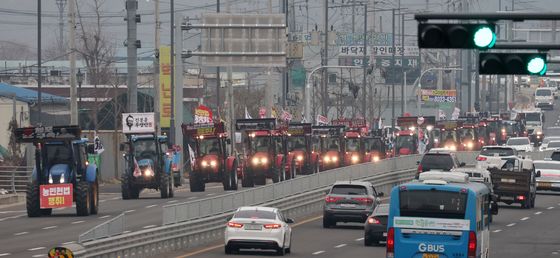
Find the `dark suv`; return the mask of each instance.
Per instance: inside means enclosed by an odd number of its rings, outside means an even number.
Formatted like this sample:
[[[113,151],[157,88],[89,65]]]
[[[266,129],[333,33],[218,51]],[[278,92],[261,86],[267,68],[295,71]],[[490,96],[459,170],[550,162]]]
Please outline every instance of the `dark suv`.
[[[422,160],[418,162],[418,166],[416,178],[417,180],[420,173],[428,171],[449,171],[452,169],[465,166],[465,162],[459,162],[459,161],[455,153],[450,151],[444,150],[436,150],[432,149],[422,157]]]
[[[551,155],[550,159],[554,161],[560,161],[560,151],[554,151]]]
[[[380,202],[379,196],[380,197],[384,196],[382,192],[378,193],[372,183],[363,181],[340,181],[335,183],[327,193],[325,199],[323,215],[323,227],[328,228],[336,225],[337,222],[349,222],[364,223],[369,216]]]

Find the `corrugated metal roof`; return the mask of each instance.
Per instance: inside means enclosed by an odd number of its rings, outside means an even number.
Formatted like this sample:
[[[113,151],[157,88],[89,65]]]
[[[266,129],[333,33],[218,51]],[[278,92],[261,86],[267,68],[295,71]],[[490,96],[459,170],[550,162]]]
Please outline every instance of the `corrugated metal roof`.
[[[0,96],[11,98],[15,94],[17,100],[29,103],[36,103],[38,100],[38,92],[36,91],[20,87],[19,87],[4,83],[0,83]],[[64,97],[63,97],[46,93],[42,93],[41,97],[43,102],[55,103],[60,104],[66,103],[69,101]]]

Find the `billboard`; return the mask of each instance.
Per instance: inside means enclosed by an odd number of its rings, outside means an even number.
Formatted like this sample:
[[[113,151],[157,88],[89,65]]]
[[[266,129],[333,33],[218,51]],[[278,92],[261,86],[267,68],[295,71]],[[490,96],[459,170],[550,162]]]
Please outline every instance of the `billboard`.
[[[160,73],[159,77],[160,85],[160,93],[159,95],[160,99],[159,103],[160,113],[160,128],[166,128],[170,127],[170,121],[172,108],[171,105],[171,68],[170,46],[161,46],[159,52]]]
[[[449,108],[455,106],[455,102],[457,101],[457,94],[456,90],[421,90],[421,100],[423,105],[434,107],[445,108]]]

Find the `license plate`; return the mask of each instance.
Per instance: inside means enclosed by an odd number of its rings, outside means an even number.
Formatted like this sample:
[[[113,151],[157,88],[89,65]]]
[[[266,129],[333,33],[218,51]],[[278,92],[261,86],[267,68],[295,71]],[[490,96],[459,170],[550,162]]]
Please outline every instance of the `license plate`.
[[[551,183],[547,182],[537,182],[537,186],[540,187],[551,187],[552,185]]]
[[[516,183],[516,180],[514,179],[507,179],[503,178],[502,177],[501,182],[512,183]]]
[[[387,232],[383,232],[383,237],[387,237]]]
[[[424,253],[422,257],[423,258],[439,258],[439,254]]]
[[[356,204],[340,204],[341,207],[348,208],[352,208],[356,207]]]
[[[261,225],[247,224],[245,226],[246,231],[247,230],[262,230],[262,226]]]

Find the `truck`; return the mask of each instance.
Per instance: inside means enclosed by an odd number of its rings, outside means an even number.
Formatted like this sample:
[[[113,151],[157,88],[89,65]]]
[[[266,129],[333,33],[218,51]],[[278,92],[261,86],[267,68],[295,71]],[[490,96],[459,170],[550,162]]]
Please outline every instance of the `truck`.
[[[331,169],[338,168],[343,166],[342,159],[343,161],[344,146],[342,145],[343,141],[344,132],[345,126],[341,125],[340,126],[328,125],[323,125],[321,126],[312,126],[312,133],[315,140],[318,144],[319,160],[320,171],[323,171]]]
[[[232,143],[225,131],[223,122],[217,122],[215,123],[193,124],[183,124],[182,129],[184,137],[184,145],[188,151],[193,152],[188,155],[194,158],[189,173],[190,192],[205,192],[205,183],[214,182],[218,182],[223,184],[224,191],[238,190],[238,161],[236,157],[229,154],[226,146]]]
[[[181,159],[173,157],[181,152],[169,151],[167,135],[156,135],[155,118],[155,113],[123,113],[123,132],[126,137],[126,142],[121,143],[119,146],[125,160],[125,167],[121,177],[121,192],[123,200],[134,199],[138,199],[140,194],[143,189],[154,189],[160,191],[160,198],[169,198],[174,196],[174,186],[178,185],[175,181],[180,181],[182,176],[180,171],[173,171],[173,167],[181,167],[173,162]]]
[[[48,216],[52,214],[52,209],[57,208],[71,207],[75,202],[77,216],[85,216],[98,213],[99,203],[99,194],[98,169],[95,164],[88,163],[88,154],[94,154],[94,146],[85,139],[81,139],[81,129],[77,126],[69,125],[67,126],[43,126],[19,128],[15,130],[16,141],[22,143],[32,143],[35,148],[35,164],[31,177],[31,181],[26,188],[26,208],[28,217]]]
[[[268,177],[275,183],[295,177],[297,168],[293,154],[287,152],[286,135],[285,131],[276,128],[276,119],[272,118],[264,118],[262,119],[236,119],[236,130],[242,131],[242,135],[244,144],[244,160],[242,170],[242,187],[252,187],[255,185],[265,185]]]
[[[498,202],[502,202],[510,205],[514,203],[520,203],[521,207],[527,209],[534,208],[535,204],[537,186],[536,183],[536,177],[540,177],[540,172],[536,172],[531,161],[531,166],[528,166],[526,161],[522,162],[518,159],[510,159],[500,168],[489,168],[491,176],[495,194]]]
[[[295,155],[297,170],[301,171],[301,174],[311,174],[319,172],[320,167],[319,162],[319,152],[313,149],[312,134],[312,125],[309,123],[289,123],[287,130],[287,143],[288,153]]]
[[[532,110],[524,110],[517,113],[516,120],[524,123],[525,130],[532,143],[537,147],[541,144],[544,137],[545,137],[543,128],[544,124],[544,116],[543,112],[539,109]]]

